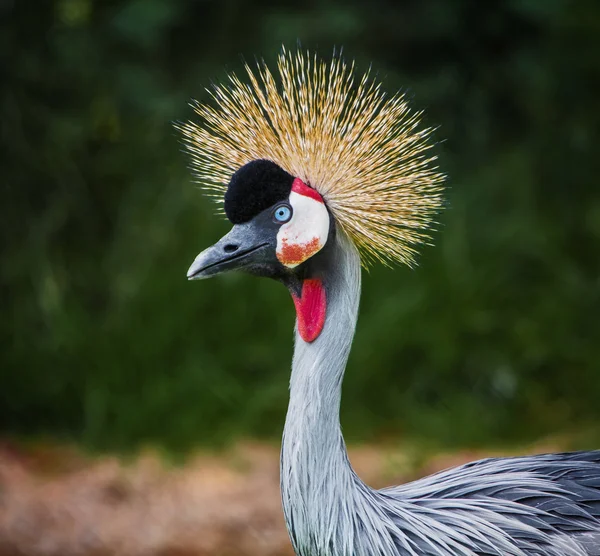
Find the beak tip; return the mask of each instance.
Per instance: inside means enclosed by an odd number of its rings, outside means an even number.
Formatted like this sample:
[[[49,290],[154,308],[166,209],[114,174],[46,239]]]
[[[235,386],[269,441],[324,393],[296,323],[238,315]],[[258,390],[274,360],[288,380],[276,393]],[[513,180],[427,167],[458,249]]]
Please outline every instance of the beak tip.
[[[188,272],[186,276],[187,280],[190,281],[201,279],[203,277],[197,272]]]
[[[205,279],[213,275],[214,273],[211,268],[210,260],[207,260],[207,256],[203,256],[205,252],[198,255],[189,268],[186,275],[188,281],[201,280]]]
[[[199,274],[201,273],[201,266],[202,265],[198,264],[198,259],[196,259],[192,264],[188,270],[186,275],[187,279],[191,281],[192,280],[199,279],[200,278]]]

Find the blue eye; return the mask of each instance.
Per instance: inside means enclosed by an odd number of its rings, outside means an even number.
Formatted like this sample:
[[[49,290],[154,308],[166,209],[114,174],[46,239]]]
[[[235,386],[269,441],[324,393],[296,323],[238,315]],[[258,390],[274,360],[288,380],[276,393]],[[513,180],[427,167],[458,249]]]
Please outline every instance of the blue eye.
[[[276,222],[283,223],[288,222],[291,218],[292,214],[292,210],[290,206],[286,204],[278,205],[274,210],[273,217]]]

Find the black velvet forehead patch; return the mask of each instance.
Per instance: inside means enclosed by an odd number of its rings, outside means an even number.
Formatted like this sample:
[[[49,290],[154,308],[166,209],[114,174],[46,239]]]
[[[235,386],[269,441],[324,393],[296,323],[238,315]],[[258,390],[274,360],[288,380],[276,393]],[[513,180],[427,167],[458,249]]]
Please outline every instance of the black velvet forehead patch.
[[[276,203],[288,199],[295,178],[273,162],[266,160],[255,160],[243,166],[234,173],[225,194],[224,209],[227,217],[234,225],[248,221],[258,214]]]

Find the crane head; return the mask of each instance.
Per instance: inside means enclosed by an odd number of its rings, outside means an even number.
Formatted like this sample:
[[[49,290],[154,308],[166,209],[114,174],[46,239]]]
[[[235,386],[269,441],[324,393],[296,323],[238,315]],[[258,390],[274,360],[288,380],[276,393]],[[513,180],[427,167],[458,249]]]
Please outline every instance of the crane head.
[[[230,270],[240,270],[256,275],[278,279],[287,285],[293,296],[299,319],[299,331],[305,341],[313,341],[319,334],[324,324],[326,310],[325,291],[322,281],[306,268],[308,261],[321,252],[335,233],[335,226],[323,198],[317,191],[268,160],[256,160],[245,165],[233,174],[225,195],[224,211],[234,226],[225,236],[197,256],[188,271],[188,279],[193,280],[207,278]]]
[[[259,63],[256,71],[246,66],[248,85],[232,73],[224,84],[217,84],[209,92],[214,102],[193,104],[201,123],[187,122],[178,125],[191,156],[191,163],[197,179],[206,192],[221,204],[225,192],[225,205],[231,204],[243,219],[250,213],[280,192],[279,185],[271,195],[264,191],[272,181],[265,180],[262,188],[236,186],[238,172],[249,175],[265,161],[271,161],[288,174],[287,187],[297,178],[323,197],[331,219],[353,242],[359,251],[363,265],[367,266],[376,261],[414,265],[418,246],[429,240],[429,230],[443,204],[443,175],[438,170],[432,150],[432,130],[421,125],[421,113],[412,110],[403,94],[387,95],[369,72],[361,76],[336,53],[329,63],[308,53],[283,50],[277,62],[278,75],[274,75],[265,63]],[[231,218],[231,210],[225,206],[225,213]]]
[[[202,123],[187,122],[179,126],[191,155],[196,177],[210,196],[216,197],[234,228],[213,246],[200,253],[187,273],[189,279],[198,279],[235,269],[278,279],[288,286],[296,304],[299,332],[306,341],[317,339],[325,317],[326,289],[320,279],[336,229],[354,244],[365,267],[374,262],[415,264],[416,248],[429,239],[429,229],[443,203],[443,175],[438,170],[432,153],[431,130],[420,126],[421,113],[412,111],[401,92],[389,97],[367,71],[362,77],[336,53],[330,63],[308,53],[282,51],[277,62],[278,80],[264,63],[259,63],[257,72],[246,66],[249,85],[232,73],[227,82],[211,89],[214,104],[194,104]]]
[[[314,189],[268,160],[256,160],[245,165],[233,174],[225,195],[224,209],[227,216],[234,226],[223,238],[197,256],[188,272],[188,279],[200,279],[231,270],[243,270],[254,274],[278,278],[288,282],[299,266],[323,249],[327,242],[333,223],[322,196]]]

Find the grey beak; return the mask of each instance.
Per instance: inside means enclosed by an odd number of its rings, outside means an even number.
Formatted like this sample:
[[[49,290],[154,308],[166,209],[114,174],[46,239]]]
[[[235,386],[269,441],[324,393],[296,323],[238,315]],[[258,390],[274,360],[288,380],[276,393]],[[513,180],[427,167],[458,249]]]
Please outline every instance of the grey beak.
[[[270,244],[268,236],[255,226],[252,222],[236,225],[222,238],[215,244],[203,251],[197,256],[187,272],[188,280],[204,279],[226,271],[242,268],[262,258],[261,256]]]

